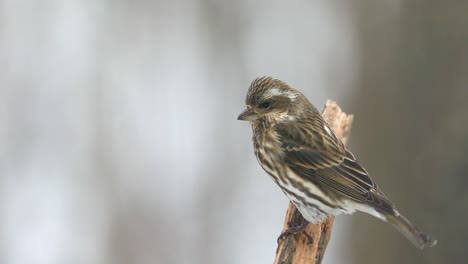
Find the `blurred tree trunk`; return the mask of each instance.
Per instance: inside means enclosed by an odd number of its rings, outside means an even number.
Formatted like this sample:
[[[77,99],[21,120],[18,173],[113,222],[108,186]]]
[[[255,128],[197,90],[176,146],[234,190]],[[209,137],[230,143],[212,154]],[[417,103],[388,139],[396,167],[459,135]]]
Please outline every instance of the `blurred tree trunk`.
[[[380,3],[356,1],[353,7],[361,46],[361,58],[360,73],[350,111],[356,115],[354,136],[359,145],[351,146],[357,156],[367,168],[382,189],[405,215],[422,230],[432,235],[440,241],[436,247],[420,252],[388,225],[367,216],[360,215],[353,218],[350,244],[354,263],[465,263],[468,234],[466,226],[468,222],[468,164],[465,160],[468,156],[468,30],[468,1],[419,1],[402,1],[398,4],[384,6]]]

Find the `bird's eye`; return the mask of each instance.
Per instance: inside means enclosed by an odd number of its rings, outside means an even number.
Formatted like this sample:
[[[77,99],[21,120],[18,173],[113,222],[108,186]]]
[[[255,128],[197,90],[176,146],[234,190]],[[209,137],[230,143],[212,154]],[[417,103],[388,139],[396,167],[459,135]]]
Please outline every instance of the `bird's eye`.
[[[261,103],[260,107],[264,109],[266,109],[270,107],[271,106],[271,102],[270,101],[266,101],[262,103]]]

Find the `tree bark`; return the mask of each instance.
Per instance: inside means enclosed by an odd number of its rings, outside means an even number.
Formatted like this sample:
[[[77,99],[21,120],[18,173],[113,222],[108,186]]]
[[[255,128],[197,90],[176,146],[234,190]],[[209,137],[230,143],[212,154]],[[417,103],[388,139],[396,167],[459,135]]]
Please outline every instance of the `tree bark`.
[[[289,235],[279,241],[274,264],[320,264],[323,258],[330,238],[334,217],[330,217],[324,221],[316,224],[308,224],[305,230],[313,239],[313,243],[309,244],[306,236],[300,234],[296,235]],[[322,115],[326,121],[341,141],[346,144],[349,137],[353,116],[342,112],[341,108],[335,102],[328,100],[323,108]],[[290,203],[286,214],[286,218],[284,223],[283,232],[291,226],[300,226],[305,220],[292,203]]]

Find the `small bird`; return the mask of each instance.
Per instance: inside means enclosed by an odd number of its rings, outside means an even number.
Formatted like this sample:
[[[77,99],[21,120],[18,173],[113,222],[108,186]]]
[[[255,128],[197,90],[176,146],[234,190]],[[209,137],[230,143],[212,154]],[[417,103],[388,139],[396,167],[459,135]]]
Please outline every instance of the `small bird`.
[[[271,177],[296,207],[308,222],[315,223],[322,221],[331,215],[335,216],[344,213],[350,214],[359,211],[367,213],[391,224],[419,249],[436,245],[437,241],[420,231],[401,214],[370,177],[367,171],[337,137],[327,124],[315,106],[311,104],[305,96],[282,81],[271,77],[261,77],[254,80],[249,87],[246,99],[246,109],[238,116],[238,120],[250,121],[253,129],[253,140],[255,155],[260,165]],[[296,227],[290,229],[300,230]]]

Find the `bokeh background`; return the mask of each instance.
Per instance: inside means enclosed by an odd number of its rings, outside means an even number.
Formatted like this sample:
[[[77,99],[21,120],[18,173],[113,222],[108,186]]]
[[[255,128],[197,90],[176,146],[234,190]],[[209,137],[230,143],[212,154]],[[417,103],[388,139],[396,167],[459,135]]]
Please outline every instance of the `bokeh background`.
[[[388,225],[366,215],[338,216],[324,263],[465,263],[468,249],[468,2],[427,0],[387,1],[262,1],[196,0],[155,1],[1,0],[0,5],[0,264],[149,263],[272,263],[288,201],[257,164],[252,150],[250,126],[235,119],[244,106],[244,97],[249,84],[257,76],[270,75],[284,80],[303,92],[320,108],[327,98],[336,100],[346,112],[356,115],[349,147],[368,169],[384,191],[413,222],[439,240],[439,246],[420,252]]]

